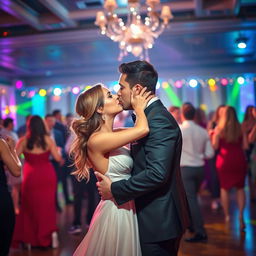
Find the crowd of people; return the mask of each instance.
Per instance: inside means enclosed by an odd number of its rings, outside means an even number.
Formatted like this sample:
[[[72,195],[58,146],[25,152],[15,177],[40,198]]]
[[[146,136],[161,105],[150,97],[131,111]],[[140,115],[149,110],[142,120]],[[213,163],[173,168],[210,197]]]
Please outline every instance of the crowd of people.
[[[57,223],[57,212],[62,212],[62,205],[59,201],[58,190],[58,184],[61,184],[66,205],[73,204],[73,222],[68,232],[72,234],[78,234],[82,232],[82,201],[86,192],[88,200],[88,206],[85,224],[89,225],[99,198],[96,187],[96,178],[91,170],[89,183],[85,180],[79,181],[74,176],[70,175],[74,169],[68,153],[74,139],[70,129],[74,114],[67,114],[64,119],[60,110],[56,110],[46,115],[43,119],[36,115],[27,117],[24,125],[14,132],[14,120],[8,117],[1,123],[0,158],[0,192],[4,201],[0,200],[1,204],[0,219],[1,225],[0,238],[1,255],[7,255],[11,244],[17,247],[21,243],[26,246],[45,248],[51,246],[58,230]],[[239,213],[238,220],[241,231],[245,231],[244,212],[246,197],[244,188],[247,176],[250,189],[250,201],[256,201],[256,108],[252,106],[247,106],[242,125],[238,120],[236,111],[232,106],[220,105],[208,121],[202,109],[197,109],[190,103],[185,103],[180,107],[173,106],[168,109],[179,125],[183,140],[180,165],[182,178],[192,219],[189,229],[192,235],[186,238],[186,242],[198,242],[207,241],[207,235],[197,195],[204,184],[212,195],[212,210],[223,208],[224,222],[230,222],[229,206],[231,188],[236,190]],[[121,113],[117,121],[119,122],[117,126],[122,126],[128,117]],[[73,189],[71,195],[68,186],[69,178]]]
[[[70,128],[71,123],[73,119],[73,114],[67,114],[63,122],[63,118],[60,110],[55,110],[52,114],[47,114],[43,119],[39,116],[35,115],[30,115],[26,117],[26,123],[18,128],[17,133],[14,130],[14,120],[8,117],[4,120],[0,130],[1,140],[1,164],[0,168],[1,196],[5,197],[5,201],[1,203],[5,211],[1,211],[1,221],[4,225],[0,232],[1,239],[0,246],[1,250],[0,255],[8,255],[10,246],[15,248],[28,247],[47,248],[52,245],[55,239],[55,245],[58,244],[57,227],[57,213],[62,213],[63,207],[63,202],[62,198],[64,198],[64,205],[68,205],[72,204],[73,210],[73,222],[68,231],[71,234],[77,234],[82,232],[81,226],[82,222],[82,201],[87,196],[88,202],[87,216],[84,218],[86,225],[89,225],[95,208],[99,200],[95,184],[96,178],[92,178],[88,184],[85,180],[80,182],[71,174],[74,169],[69,156],[69,148],[72,143],[72,138]],[[63,191],[62,196],[58,190]]]

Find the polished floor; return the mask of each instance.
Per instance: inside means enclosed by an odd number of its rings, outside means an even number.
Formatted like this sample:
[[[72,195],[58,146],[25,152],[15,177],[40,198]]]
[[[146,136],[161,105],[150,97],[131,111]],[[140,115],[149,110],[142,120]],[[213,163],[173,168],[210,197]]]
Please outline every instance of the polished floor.
[[[208,235],[208,243],[193,243],[193,244],[182,241],[179,253],[179,256],[216,256],[220,255],[227,256],[256,256],[256,203],[252,203],[247,199],[245,214],[245,219],[246,227],[245,232],[240,232],[238,218],[238,214],[234,192],[232,195],[232,199],[230,207],[231,213],[231,219],[230,223],[225,223],[222,210],[217,210],[213,211],[210,206],[211,199],[207,193],[203,193],[200,197],[200,201],[205,219],[205,225]],[[67,230],[71,223],[72,219],[72,205],[70,205],[65,207],[64,211],[58,216],[59,230],[59,239],[60,245],[58,249],[48,249],[44,251],[36,249],[29,250],[25,249],[19,249],[11,250],[10,256],[70,256],[83,237],[86,232],[86,228],[84,228],[83,234],[77,236],[68,234]],[[85,209],[86,207],[86,200],[85,202]],[[123,256],[127,255],[119,255]]]

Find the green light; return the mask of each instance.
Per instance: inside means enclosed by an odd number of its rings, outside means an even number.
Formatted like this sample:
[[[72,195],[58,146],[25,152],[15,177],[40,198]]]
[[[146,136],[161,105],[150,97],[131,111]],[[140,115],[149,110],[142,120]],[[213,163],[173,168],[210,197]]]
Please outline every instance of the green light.
[[[167,85],[164,89],[167,94],[168,97],[172,104],[172,105],[177,106],[179,106],[179,108],[182,104],[181,100],[179,98],[170,86],[167,87]]]
[[[228,105],[235,107],[236,107],[236,106],[238,102],[240,89],[240,85],[237,80],[236,80],[233,85],[232,87],[228,101]]]

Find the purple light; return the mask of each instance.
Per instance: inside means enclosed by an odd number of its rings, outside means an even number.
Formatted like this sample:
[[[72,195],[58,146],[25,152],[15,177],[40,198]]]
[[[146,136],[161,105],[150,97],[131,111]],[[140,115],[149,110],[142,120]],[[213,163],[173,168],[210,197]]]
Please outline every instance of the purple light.
[[[175,85],[176,88],[181,88],[182,86],[182,81],[181,80],[177,80],[174,85]]]
[[[74,94],[78,94],[80,92],[80,88],[76,86],[72,88],[72,93]]]
[[[33,90],[29,92],[28,97],[31,98],[35,96],[35,91]]]
[[[15,85],[17,89],[21,89],[23,86],[23,82],[21,80],[17,80],[15,84]]]
[[[221,80],[221,84],[224,86],[228,85],[228,80],[226,78],[222,78]]]

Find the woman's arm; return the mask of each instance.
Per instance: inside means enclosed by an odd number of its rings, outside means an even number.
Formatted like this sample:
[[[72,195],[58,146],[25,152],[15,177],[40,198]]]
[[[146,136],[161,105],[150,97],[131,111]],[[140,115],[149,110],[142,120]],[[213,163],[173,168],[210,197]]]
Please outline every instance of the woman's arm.
[[[1,139],[0,140],[0,152],[1,158],[8,169],[12,175],[17,177],[21,175],[21,168],[22,166],[15,149],[14,146],[14,140],[13,142],[11,138],[8,138],[8,145],[7,142],[5,140]]]
[[[219,147],[220,133],[219,129],[215,129],[215,130],[212,136],[212,145],[215,150],[217,150]]]
[[[148,101],[154,96],[149,94],[151,92],[145,92],[147,88],[143,88],[140,93],[136,95],[132,94],[131,102],[133,106],[134,110],[136,114],[136,121],[134,127],[127,129],[120,129],[116,131],[106,132],[99,132],[92,135],[88,142],[89,149],[93,152],[95,148],[95,150],[104,154],[122,146],[146,136],[149,132],[149,129],[147,119],[145,115],[144,110],[146,106]]]
[[[60,151],[56,145],[56,144],[52,138],[48,136],[46,137],[46,141],[48,145],[50,152],[54,159],[55,160],[58,162],[61,162],[62,160],[61,153],[58,151]]]

